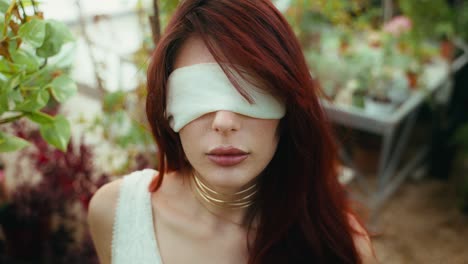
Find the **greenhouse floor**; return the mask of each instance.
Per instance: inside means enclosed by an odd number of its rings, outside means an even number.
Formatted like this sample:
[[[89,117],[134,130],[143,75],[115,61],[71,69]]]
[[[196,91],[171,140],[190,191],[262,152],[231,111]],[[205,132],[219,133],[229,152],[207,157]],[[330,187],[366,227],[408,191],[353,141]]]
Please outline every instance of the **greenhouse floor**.
[[[419,180],[408,180],[401,187],[389,200],[381,212],[377,226],[377,232],[372,238],[376,254],[380,263],[385,264],[427,263],[454,264],[468,263],[468,215],[463,215],[457,207],[453,183],[427,178]]]

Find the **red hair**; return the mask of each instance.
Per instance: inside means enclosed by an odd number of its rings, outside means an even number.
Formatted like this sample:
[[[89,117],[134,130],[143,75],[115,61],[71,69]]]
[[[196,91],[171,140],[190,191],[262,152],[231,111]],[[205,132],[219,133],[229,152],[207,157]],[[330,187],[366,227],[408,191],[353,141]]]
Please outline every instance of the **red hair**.
[[[150,125],[159,149],[160,176],[151,183],[149,191],[157,191],[166,172],[189,169],[178,135],[172,131],[165,116],[167,79],[173,68],[173,62],[182,43],[192,35],[200,36],[218,63],[237,65],[256,77],[268,91],[282,99],[287,107],[286,115],[281,121],[281,133],[276,153],[259,180],[258,201],[249,214],[249,233],[254,215],[259,217],[259,225],[255,232],[255,240],[249,247],[249,264],[268,263],[360,263],[361,261],[353,240],[353,230],[349,221],[349,206],[343,188],[337,180],[337,148],[334,142],[331,126],[319,102],[318,94],[319,90],[310,73],[299,43],[289,25],[282,15],[269,0],[184,0],[180,5],[173,16],[153,55],[148,72],[148,93],[146,109]]]

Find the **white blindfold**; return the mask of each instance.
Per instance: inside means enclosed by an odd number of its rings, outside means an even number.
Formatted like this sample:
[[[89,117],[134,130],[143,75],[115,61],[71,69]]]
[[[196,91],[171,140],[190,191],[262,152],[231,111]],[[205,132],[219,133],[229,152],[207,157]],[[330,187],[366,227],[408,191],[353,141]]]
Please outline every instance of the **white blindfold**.
[[[224,110],[233,112],[255,118],[266,119],[281,119],[285,114],[286,110],[284,104],[279,101],[270,94],[239,77],[236,73],[233,75],[241,86],[253,99],[254,103],[249,103],[235,88],[221,68],[217,63],[207,63],[203,64],[197,64],[176,69],[170,75],[168,81],[167,115],[171,128],[176,132],[192,121],[208,113]]]

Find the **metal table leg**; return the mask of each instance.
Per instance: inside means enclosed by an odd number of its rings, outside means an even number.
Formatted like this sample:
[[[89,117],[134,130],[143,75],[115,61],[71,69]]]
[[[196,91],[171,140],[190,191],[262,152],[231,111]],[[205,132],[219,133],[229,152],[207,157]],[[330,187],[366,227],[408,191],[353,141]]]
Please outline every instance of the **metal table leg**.
[[[389,180],[395,173],[401,159],[402,154],[406,147],[410,136],[416,122],[417,115],[419,111],[415,110],[410,115],[404,123],[402,131],[400,137],[399,137],[394,150],[390,155],[390,157],[387,161],[387,163],[383,165],[384,167],[383,171],[379,171],[379,190],[382,190],[387,184]]]

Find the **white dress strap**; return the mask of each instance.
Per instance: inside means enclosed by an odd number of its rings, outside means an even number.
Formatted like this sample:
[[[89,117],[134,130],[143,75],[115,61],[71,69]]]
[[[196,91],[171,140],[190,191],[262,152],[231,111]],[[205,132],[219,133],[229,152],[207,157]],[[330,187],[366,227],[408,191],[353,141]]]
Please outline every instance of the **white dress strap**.
[[[151,194],[148,190],[149,183],[157,172],[154,170],[147,169],[134,172],[124,177],[121,183],[119,197],[117,203],[113,229],[112,248],[112,264],[162,264],[155,235],[152,212],[151,199]]]

